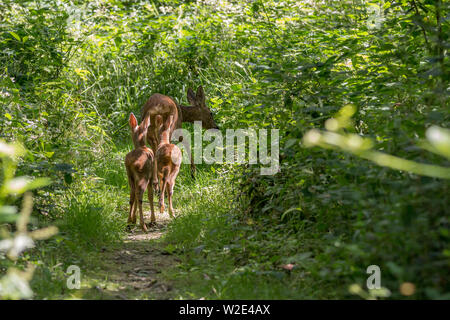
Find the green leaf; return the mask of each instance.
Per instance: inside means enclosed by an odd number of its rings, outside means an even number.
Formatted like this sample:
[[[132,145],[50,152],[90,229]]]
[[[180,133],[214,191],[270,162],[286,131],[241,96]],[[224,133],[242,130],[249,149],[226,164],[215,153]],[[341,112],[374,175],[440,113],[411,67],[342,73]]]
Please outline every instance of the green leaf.
[[[234,91],[240,91],[242,89],[242,85],[240,84],[233,84],[232,86],[231,84],[231,89]]]
[[[51,184],[51,180],[48,178],[37,178],[33,180],[28,184],[28,190],[31,190],[44,187]]]
[[[285,211],[281,216],[281,220],[285,220],[284,219],[288,213],[295,211],[300,211],[301,213],[302,209],[299,207],[294,207],[292,208],[291,208]]]
[[[54,152],[45,152],[44,154],[47,158],[51,158],[54,154]]]
[[[17,177],[10,180],[6,183],[4,187],[7,194],[21,194],[29,190],[33,190],[34,189],[43,187],[50,184],[51,180],[47,178],[37,178],[32,180],[28,177],[23,176],[21,177]]]
[[[16,33],[12,31],[8,32],[17,40],[20,42],[22,41],[19,35]]]

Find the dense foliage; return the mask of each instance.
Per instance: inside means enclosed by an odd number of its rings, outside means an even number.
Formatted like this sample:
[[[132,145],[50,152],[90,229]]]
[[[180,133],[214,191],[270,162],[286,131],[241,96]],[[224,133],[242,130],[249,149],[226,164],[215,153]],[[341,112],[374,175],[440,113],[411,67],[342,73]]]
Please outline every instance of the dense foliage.
[[[414,283],[414,298],[450,298],[449,180],[380,166],[366,158],[337,149],[307,148],[302,138],[312,128],[320,129],[345,106],[353,108],[352,120],[340,130],[342,134],[357,134],[372,141],[371,149],[399,157],[448,169],[449,159],[422,147],[426,131],[430,126],[449,128],[449,2],[440,0],[244,1],[121,1],[117,0],[73,1],[48,0],[22,1],[0,0],[0,141],[21,141],[28,151],[20,157],[16,176],[51,177],[52,184],[35,191],[34,226],[57,225],[61,233],[24,254],[22,262],[30,261],[38,266],[32,286],[38,297],[65,297],[64,270],[70,263],[89,264],[86,254],[121,238],[125,229],[128,190],[122,159],[131,146],[126,119],[132,110],[136,115],[150,94],[157,92],[175,97],[180,102],[186,102],[185,89],[203,84],[213,114],[220,128],[279,128],[281,138],[279,174],[261,177],[259,166],[200,165],[198,181],[191,181],[184,166],[176,188],[181,217],[170,224],[166,239],[168,251],[182,256],[182,264],[168,275],[187,285],[179,290],[179,297],[242,298],[349,298],[354,293],[368,297],[356,284],[365,288],[368,265],[380,265],[383,285],[394,299],[408,296],[399,289],[403,283]],[[9,195],[5,202],[18,207],[21,195]],[[0,260],[0,275],[11,264]]]

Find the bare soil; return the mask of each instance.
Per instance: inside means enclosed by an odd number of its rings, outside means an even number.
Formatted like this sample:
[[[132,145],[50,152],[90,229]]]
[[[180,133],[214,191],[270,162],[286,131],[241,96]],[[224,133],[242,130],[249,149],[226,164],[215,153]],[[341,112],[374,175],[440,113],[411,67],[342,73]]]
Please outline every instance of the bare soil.
[[[165,251],[163,247],[158,240],[162,237],[165,232],[170,218],[166,211],[163,215],[156,213],[157,220],[156,224],[149,227],[147,233],[143,232],[138,225],[134,227],[122,243],[113,247],[103,248],[102,260],[98,263],[99,269],[95,271],[95,285],[91,286],[85,296],[86,298],[105,299],[170,299],[174,294],[172,283],[162,276],[162,271],[179,263],[179,259]],[[146,212],[145,217],[145,223],[150,223],[150,214]],[[98,279],[100,274],[104,279]]]

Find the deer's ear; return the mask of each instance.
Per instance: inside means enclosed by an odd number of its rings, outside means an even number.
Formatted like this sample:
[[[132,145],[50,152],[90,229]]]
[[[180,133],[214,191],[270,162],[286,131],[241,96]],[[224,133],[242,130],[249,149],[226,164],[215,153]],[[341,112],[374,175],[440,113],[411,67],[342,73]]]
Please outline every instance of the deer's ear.
[[[157,128],[161,127],[163,120],[162,116],[161,115],[157,115],[155,119],[155,121]]]
[[[168,123],[167,127],[170,128],[173,122],[173,120],[174,116],[172,115],[170,115],[168,119]]]
[[[135,116],[133,113],[131,113],[129,119],[129,124],[132,130],[136,130],[134,129],[138,126],[136,117]]]
[[[191,88],[188,88],[187,93],[187,98],[189,102],[191,105],[195,105],[196,101],[196,96],[194,92]]]
[[[146,116],[148,117],[145,117],[141,125],[143,130],[147,130],[149,128],[150,124],[150,116]]]
[[[162,129],[163,130],[171,129],[169,128],[171,127],[173,120],[174,116],[173,115],[169,115],[163,124]],[[161,117],[161,122],[163,121]]]
[[[202,86],[199,86],[197,90],[196,96],[196,100],[201,103],[204,104],[205,102],[205,96],[204,91]]]

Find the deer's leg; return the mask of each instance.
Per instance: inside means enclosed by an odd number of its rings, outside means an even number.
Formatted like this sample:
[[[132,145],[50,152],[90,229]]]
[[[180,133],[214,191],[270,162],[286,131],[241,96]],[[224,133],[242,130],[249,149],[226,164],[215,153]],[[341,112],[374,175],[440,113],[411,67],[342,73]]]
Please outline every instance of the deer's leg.
[[[172,204],[173,188],[174,190],[175,181],[179,171],[180,167],[178,166],[176,166],[172,172],[169,179],[168,192],[169,211],[169,215],[173,218],[174,216],[174,212]]]
[[[173,212],[172,200],[173,190],[173,183],[168,183],[168,196],[169,210],[169,214],[172,219],[174,217]]]
[[[186,148],[186,153],[187,151],[189,158],[190,156],[190,160],[191,176],[194,180],[195,178],[196,167],[194,162],[192,150],[190,148]]]
[[[155,192],[158,192],[158,186],[159,188],[158,182],[157,165],[157,161],[156,157],[155,157],[153,165],[152,183],[153,188]]]
[[[133,208],[133,223],[136,224],[137,215],[139,206],[139,202],[138,197],[137,198],[135,194],[135,200]]]
[[[165,173],[162,179],[161,178],[162,182],[162,187],[160,191],[159,204],[160,209],[160,213],[164,213],[165,208],[164,201],[165,193],[167,185],[167,177]]]
[[[134,223],[132,224],[136,223],[135,210],[136,209],[135,202],[135,183],[131,172],[129,168],[127,167],[126,169],[128,177],[128,179],[130,190],[130,202],[129,200],[130,208],[129,215],[127,223],[129,224]]]
[[[148,192],[148,199],[150,203],[151,215],[151,223],[155,222],[156,220],[154,212],[153,194],[153,187],[151,183],[149,183],[147,188]]]
[[[160,192],[163,188],[163,177],[161,176],[159,176],[159,190]]]
[[[196,168],[195,164],[193,160],[193,156],[191,152],[191,166],[190,164],[191,170],[191,176],[194,180],[195,178]]]
[[[130,208],[129,215],[127,223],[130,224],[134,223],[136,222],[135,211],[135,192],[136,191],[132,190],[130,192],[130,202],[129,200]]]
[[[152,149],[154,153],[153,165],[152,176],[152,181],[151,183],[155,192],[158,192],[158,173],[157,175],[158,168],[156,156],[157,146],[157,142],[152,140],[150,144]]]
[[[144,221],[143,214],[143,210],[142,206],[143,200],[143,196],[144,192],[147,187],[148,186],[144,183],[140,182],[137,186],[136,191],[136,201],[138,202],[138,206],[140,215],[140,225],[143,231],[147,232],[147,228]]]

